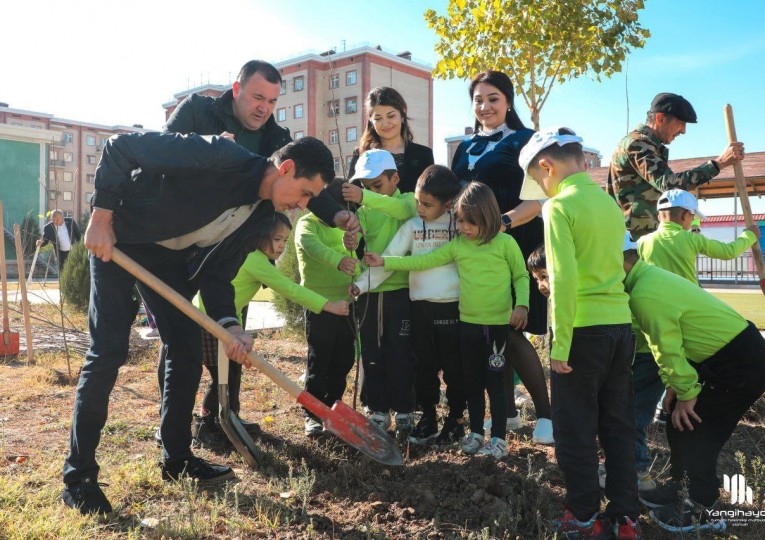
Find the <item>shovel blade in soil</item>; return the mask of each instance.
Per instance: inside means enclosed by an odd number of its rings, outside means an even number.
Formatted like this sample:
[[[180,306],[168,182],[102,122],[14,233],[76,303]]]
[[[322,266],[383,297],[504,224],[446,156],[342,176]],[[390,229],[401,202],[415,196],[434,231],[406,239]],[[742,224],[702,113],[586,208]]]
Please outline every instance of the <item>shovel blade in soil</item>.
[[[221,426],[225,434],[237,451],[251,468],[255,468],[263,464],[263,455],[247,431],[236,413],[230,410],[228,403],[228,384],[218,386],[219,392],[220,413],[219,417]]]
[[[331,432],[347,443],[366,455],[379,462],[388,465],[402,465],[403,461],[400,451],[388,433],[379,426],[341,401],[337,401],[331,409],[308,392],[304,391],[297,397],[298,402],[323,421],[325,429]]]
[[[19,333],[6,330],[0,336],[0,356],[16,356],[20,353]]]

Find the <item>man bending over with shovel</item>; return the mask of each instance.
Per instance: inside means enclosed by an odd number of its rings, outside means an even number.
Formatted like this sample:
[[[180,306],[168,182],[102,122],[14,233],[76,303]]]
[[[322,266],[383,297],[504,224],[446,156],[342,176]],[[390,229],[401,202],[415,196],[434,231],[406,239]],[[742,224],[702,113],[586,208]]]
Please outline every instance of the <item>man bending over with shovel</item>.
[[[226,351],[228,357],[244,365],[254,342],[238,323],[231,281],[253,246],[254,233],[277,211],[304,207],[334,176],[332,153],[318,140],[307,136],[278,150],[267,160],[222,137],[152,133],[115,136],[107,144],[96,173],[92,215],[84,240],[90,252],[91,285],[89,313],[90,346],[78,381],[70,437],[70,452],[64,464],[63,503],[84,513],[109,513],[113,509],[97,482],[99,469],[95,454],[107,416],[109,398],[120,368],[127,359],[129,335],[135,312],[132,291],[137,279],[110,260],[115,246],[189,300],[200,290],[208,314],[236,337]],[[190,450],[192,412],[201,374],[201,329],[151,289],[138,282],[139,291],[153,313],[167,353],[161,424],[163,447],[162,478],[171,482],[186,474],[203,485],[222,481],[234,475],[229,467],[211,464],[194,456]],[[350,212],[334,221],[351,230],[358,230],[358,221]]]

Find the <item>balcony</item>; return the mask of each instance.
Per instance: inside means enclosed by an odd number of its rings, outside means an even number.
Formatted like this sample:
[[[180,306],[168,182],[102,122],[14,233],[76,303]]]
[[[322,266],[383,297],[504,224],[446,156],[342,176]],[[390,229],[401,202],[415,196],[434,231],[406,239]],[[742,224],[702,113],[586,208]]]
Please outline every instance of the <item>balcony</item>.
[[[69,162],[68,162],[64,160],[51,160],[53,159],[49,160],[49,165],[52,167],[66,167]]]

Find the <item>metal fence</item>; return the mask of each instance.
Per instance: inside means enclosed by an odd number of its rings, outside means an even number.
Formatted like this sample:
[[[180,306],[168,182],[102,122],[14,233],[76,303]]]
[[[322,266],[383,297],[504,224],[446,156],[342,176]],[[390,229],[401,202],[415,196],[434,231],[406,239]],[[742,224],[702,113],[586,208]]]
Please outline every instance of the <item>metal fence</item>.
[[[711,258],[704,255],[697,255],[696,266],[698,278],[700,283],[758,284],[759,280],[751,251],[746,252],[733,260],[723,260]]]

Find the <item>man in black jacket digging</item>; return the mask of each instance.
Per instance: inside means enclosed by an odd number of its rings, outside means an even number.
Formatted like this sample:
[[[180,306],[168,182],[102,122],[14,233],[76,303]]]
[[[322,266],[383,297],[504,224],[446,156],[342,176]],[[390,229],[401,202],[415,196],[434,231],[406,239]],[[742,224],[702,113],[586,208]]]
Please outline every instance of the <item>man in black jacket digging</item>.
[[[115,245],[189,300],[199,289],[209,315],[237,337],[227,349],[228,357],[244,365],[254,342],[237,322],[231,280],[252,248],[255,234],[276,211],[305,207],[334,176],[332,153],[318,140],[308,137],[287,145],[267,160],[222,137],[152,133],[115,136],[107,143],[96,173],[92,215],[84,240],[91,253],[91,296],[89,314],[90,346],[79,378],[70,437],[70,452],[64,464],[64,503],[83,512],[109,513],[112,507],[97,482],[99,467],[94,456],[107,416],[109,397],[121,365],[127,360],[129,331],[135,314],[131,292],[137,280],[110,260]],[[184,474],[206,485],[233,477],[231,468],[211,464],[195,457],[190,451],[192,410],[201,374],[201,335],[199,327],[145,285],[136,284],[154,316],[167,350],[165,389],[162,402],[163,480],[177,480]]]

